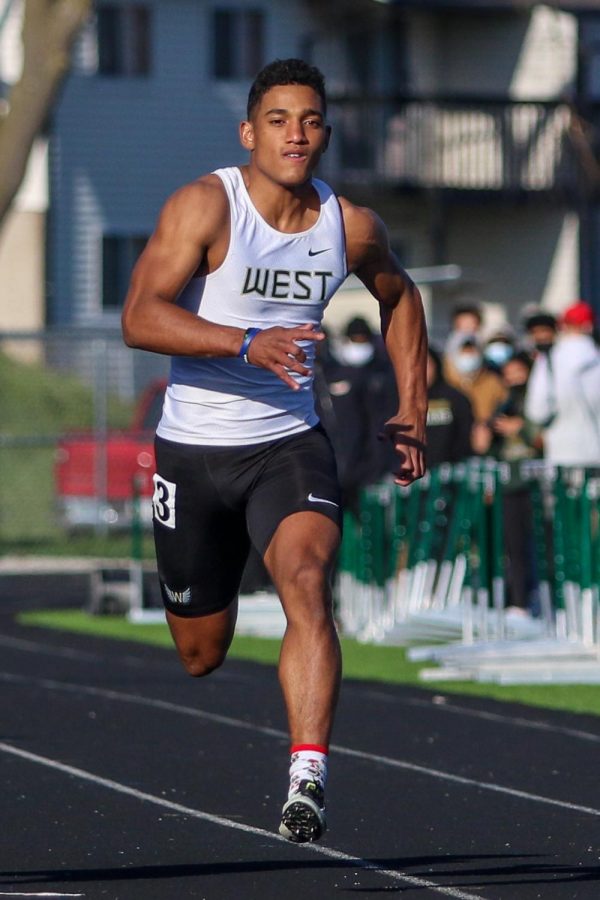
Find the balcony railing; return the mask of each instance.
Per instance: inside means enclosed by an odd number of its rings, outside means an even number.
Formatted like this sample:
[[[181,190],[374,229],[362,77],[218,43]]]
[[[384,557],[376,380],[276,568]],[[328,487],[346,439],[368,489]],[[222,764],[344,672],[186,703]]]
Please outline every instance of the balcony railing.
[[[578,185],[578,164],[569,135],[573,110],[565,103],[419,99],[335,98],[330,103],[335,135],[331,148],[324,158],[323,173],[335,183],[378,183],[420,188],[526,192],[573,191]]]

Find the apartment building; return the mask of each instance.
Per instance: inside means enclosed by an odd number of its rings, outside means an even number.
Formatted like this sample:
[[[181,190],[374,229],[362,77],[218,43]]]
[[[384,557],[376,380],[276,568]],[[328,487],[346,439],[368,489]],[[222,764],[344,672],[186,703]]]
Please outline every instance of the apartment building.
[[[504,315],[516,322],[522,305],[536,302],[558,311],[580,294],[600,305],[600,279],[594,250],[598,242],[594,129],[595,104],[600,85],[597,54],[600,13],[596,4],[428,0],[332,0],[324,5],[311,0],[235,0],[229,4],[213,0],[98,0],[96,14],[79,42],[72,72],[55,115],[51,139],[49,260],[52,286],[47,313],[51,324],[116,324],[131,267],[152,228],[163,200],[180,184],[219,165],[244,161],[235,137],[251,78],[264,61],[299,54],[320,66],[327,75],[334,138],[321,172],[342,193],[379,211],[390,227],[395,247],[407,268],[454,263],[464,274],[460,280],[430,288],[429,312],[434,331],[444,329],[449,307],[461,299],[483,302],[491,319]]]
[[[328,173],[339,189],[377,207],[391,226],[402,258],[407,265],[458,264],[465,275],[457,290],[434,288],[432,302],[434,327],[444,327],[449,309],[457,299],[483,302],[491,320],[504,315],[517,324],[522,305],[537,302],[557,311],[582,294],[598,305],[600,285],[593,263],[598,239],[594,198],[593,100],[598,78],[595,37],[600,26],[600,9],[565,3],[552,6],[525,2],[400,2],[367,4],[371,17],[353,25],[345,3],[328,5],[329,34],[315,44],[315,58],[335,60],[333,116],[339,137],[327,162]],[[380,65],[391,40],[396,48],[395,64]],[[346,35],[340,53],[333,46],[342,30]]]

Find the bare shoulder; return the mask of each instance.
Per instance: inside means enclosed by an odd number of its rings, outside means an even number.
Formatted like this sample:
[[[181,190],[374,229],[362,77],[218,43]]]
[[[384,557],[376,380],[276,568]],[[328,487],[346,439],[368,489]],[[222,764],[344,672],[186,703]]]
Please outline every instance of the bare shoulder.
[[[339,198],[345,230],[348,270],[356,275],[379,302],[386,307],[394,308],[402,297],[409,296],[411,300],[420,301],[418,291],[392,251],[386,226],[378,215],[371,208],[356,206],[343,198]]]
[[[204,242],[208,239],[217,237],[228,221],[229,209],[226,191],[220,178],[213,174],[208,174],[179,188],[169,197],[164,205],[160,216],[158,230],[194,232]]]
[[[343,197],[338,197],[344,225],[349,269],[354,270],[389,252],[389,241],[386,228],[380,217],[370,208],[355,205]]]

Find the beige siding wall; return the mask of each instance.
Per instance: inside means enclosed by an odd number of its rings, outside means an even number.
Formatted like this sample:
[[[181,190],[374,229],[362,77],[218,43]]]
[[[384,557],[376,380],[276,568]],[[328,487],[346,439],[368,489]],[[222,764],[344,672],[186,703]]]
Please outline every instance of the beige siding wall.
[[[47,149],[45,140],[37,139],[31,152],[25,177],[11,209],[0,229],[0,330],[26,330],[43,328],[45,323],[45,226],[48,201],[47,194]]]
[[[6,83],[11,84],[20,77],[22,66],[22,50],[21,33],[23,18],[23,0],[14,0],[9,8],[3,26],[0,30],[0,79]],[[0,7],[2,11],[6,5],[5,1]]]
[[[0,331],[37,330],[44,327],[45,317],[44,279],[45,259],[45,211],[47,207],[47,157],[45,140],[38,140],[34,145],[24,180],[13,204],[0,229]],[[23,12],[23,0],[16,0],[10,7],[3,27],[0,31],[0,79],[9,84],[20,78],[22,66],[22,48],[21,35]],[[2,349],[24,360],[33,360],[38,352],[29,344],[4,343]]]
[[[21,210],[17,208],[10,212],[0,233],[0,290],[2,299],[0,303],[0,331],[38,329],[44,327],[44,256],[45,214],[40,212]]]
[[[507,319],[517,326],[521,309],[526,304],[545,304],[557,311],[569,305],[577,295],[579,279],[577,247],[577,220],[572,213],[556,208],[523,209],[513,208],[497,209],[492,216],[484,207],[468,211],[455,210],[451,213],[448,231],[448,254],[451,260],[465,269],[472,284],[464,286],[462,299],[477,300],[486,307],[490,324],[503,316],[504,310]],[[438,320],[445,318],[445,310],[440,309],[435,312]]]
[[[0,331],[15,330],[36,330],[44,327],[45,319],[44,275],[45,265],[45,214],[48,203],[47,172],[47,141],[42,138],[35,140],[22,185],[0,230]],[[0,79],[10,84],[20,77],[22,65],[22,48],[21,35],[23,11],[23,0],[14,0],[0,33]],[[15,344],[15,353],[27,356],[29,352]]]
[[[439,88],[438,45],[438,37],[439,33],[434,16],[427,14],[412,15],[407,21],[408,31],[408,62],[410,87],[413,92],[427,94],[435,92]]]
[[[416,14],[409,19],[411,88],[417,92],[440,91],[445,94],[502,95],[516,99],[547,99],[559,97],[575,78],[577,30],[575,16],[539,5],[531,15],[510,13],[494,14],[453,13],[440,15],[428,13]]]
[[[451,308],[458,303],[471,302],[481,304],[485,313],[485,325],[490,328],[507,319],[518,329],[522,308],[527,304],[540,304],[557,313],[576,299],[579,285],[578,220],[577,214],[561,209],[543,206],[537,209],[501,207],[491,210],[483,205],[448,210],[446,261],[463,268],[462,281],[431,285],[420,285],[432,338],[439,342],[446,336]],[[433,247],[427,229],[427,206],[405,200],[395,203],[380,203],[377,208],[389,227],[399,246],[404,247],[406,256],[402,261],[407,268],[431,265]],[[339,332],[353,315],[363,315],[374,327],[378,327],[378,306],[356,281],[349,280],[332,301],[326,313],[325,324],[334,332]]]

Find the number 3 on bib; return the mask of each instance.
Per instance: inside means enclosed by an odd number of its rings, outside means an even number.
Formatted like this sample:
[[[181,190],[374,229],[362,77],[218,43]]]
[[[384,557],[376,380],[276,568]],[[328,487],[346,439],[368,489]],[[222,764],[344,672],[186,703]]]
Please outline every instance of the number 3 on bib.
[[[154,491],[152,500],[153,514],[154,520],[168,528],[175,529],[176,523],[175,506],[176,488],[176,484],[164,479],[159,474],[154,474],[153,478],[154,486]]]

